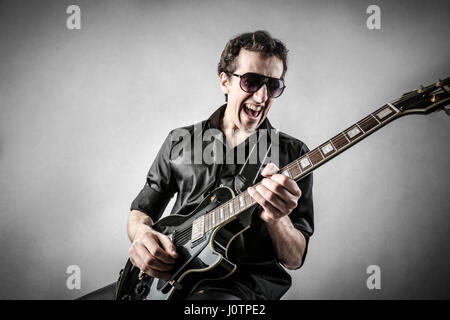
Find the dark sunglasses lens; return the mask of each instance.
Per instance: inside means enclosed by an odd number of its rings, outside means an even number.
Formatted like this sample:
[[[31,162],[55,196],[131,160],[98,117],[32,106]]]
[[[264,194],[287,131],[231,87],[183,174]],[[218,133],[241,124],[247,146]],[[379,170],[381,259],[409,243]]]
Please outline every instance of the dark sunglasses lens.
[[[257,92],[266,81],[267,77],[258,74],[252,73],[245,73],[241,78],[240,84],[242,89],[246,92],[251,93]],[[269,97],[274,97],[274,98],[278,97],[283,93],[284,87],[284,82],[279,79],[270,78],[267,84],[268,93]]]
[[[256,92],[261,86],[264,81],[264,77],[261,76],[257,74],[247,73],[247,74],[242,75],[240,84],[242,89],[247,92],[250,93]]]
[[[268,95],[273,98],[279,97],[282,94],[284,90],[284,83],[282,80],[276,79],[270,79],[268,83]]]

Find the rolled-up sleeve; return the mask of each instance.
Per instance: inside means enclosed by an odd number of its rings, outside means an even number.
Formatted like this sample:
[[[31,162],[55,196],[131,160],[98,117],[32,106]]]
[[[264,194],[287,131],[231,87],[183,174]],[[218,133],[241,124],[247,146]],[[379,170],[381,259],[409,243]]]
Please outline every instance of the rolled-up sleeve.
[[[172,145],[171,133],[169,133],[148,172],[145,184],[143,188],[132,202],[130,210],[138,210],[149,215],[153,221],[157,221],[163,213],[168,203],[173,196],[175,192],[171,167],[170,162],[170,156]]]

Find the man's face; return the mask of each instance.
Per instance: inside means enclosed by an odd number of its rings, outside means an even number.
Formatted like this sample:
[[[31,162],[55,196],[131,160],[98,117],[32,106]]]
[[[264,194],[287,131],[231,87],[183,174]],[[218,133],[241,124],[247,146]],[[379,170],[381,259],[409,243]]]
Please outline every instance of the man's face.
[[[221,77],[221,85],[224,93],[228,94],[228,99],[226,115],[233,123],[233,127],[245,131],[252,131],[256,130],[266,117],[269,110],[273,102],[274,98],[268,97],[267,88],[265,84],[257,91],[253,93],[248,93],[243,91],[240,86],[240,78],[232,75],[226,75],[222,72]],[[237,67],[234,73],[240,75],[250,72],[256,73],[270,77],[277,78],[281,78],[283,71],[283,62],[278,57],[265,57],[260,53],[241,49],[237,61]]]

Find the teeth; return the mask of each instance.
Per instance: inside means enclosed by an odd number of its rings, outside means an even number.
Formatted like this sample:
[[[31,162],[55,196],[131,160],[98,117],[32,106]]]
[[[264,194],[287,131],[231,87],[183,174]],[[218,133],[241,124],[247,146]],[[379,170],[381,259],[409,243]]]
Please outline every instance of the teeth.
[[[259,112],[262,108],[262,106],[255,106],[251,104],[245,104],[245,106],[249,109]]]

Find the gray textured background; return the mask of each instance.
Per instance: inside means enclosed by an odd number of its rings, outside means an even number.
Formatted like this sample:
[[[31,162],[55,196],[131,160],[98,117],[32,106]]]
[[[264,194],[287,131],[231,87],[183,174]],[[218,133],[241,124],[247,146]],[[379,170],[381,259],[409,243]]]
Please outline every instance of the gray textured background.
[[[216,73],[219,56],[227,40],[240,32],[265,29],[284,41],[290,50],[286,92],[272,107],[269,118],[277,128],[301,139],[313,148],[402,93],[450,74],[449,1],[279,1],[12,1],[0,1],[0,299],[72,299],[115,280],[127,257],[126,223],[130,204],[144,183],[146,173],[168,130],[207,118],[223,100]],[[307,262],[302,269],[292,272],[293,284],[285,299],[363,299],[450,298],[450,208],[449,189],[450,119],[441,112],[426,116],[410,116],[397,120],[315,172],[316,232],[311,240]],[[74,32],[66,28],[66,7],[71,4],[80,5],[82,13],[82,29]],[[66,268],[70,265],[79,265],[82,273],[81,290],[66,289]],[[366,9],[371,3],[381,6],[381,30],[368,30]],[[367,290],[366,267],[377,264],[381,269],[381,290]]]

